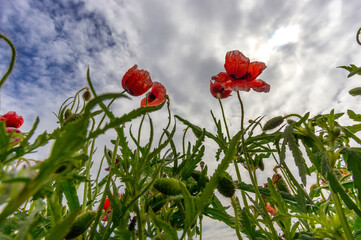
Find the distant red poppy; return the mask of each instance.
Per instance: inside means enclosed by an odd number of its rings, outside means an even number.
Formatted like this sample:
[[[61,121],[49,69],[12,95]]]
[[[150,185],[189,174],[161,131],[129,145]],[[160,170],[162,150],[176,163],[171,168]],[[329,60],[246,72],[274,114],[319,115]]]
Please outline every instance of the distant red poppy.
[[[117,157],[115,160],[115,165],[119,163],[119,159]],[[110,167],[104,169],[107,171],[110,171]]]
[[[141,105],[142,107],[151,106],[155,106],[159,105],[165,101],[166,95],[166,90],[164,86],[160,83],[155,81],[151,90],[143,100],[142,98]]]
[[[19,128],[24,122],[24,120],[22,116],[17,115],[17,113],[13,111],[10,111],[4,115],[0,116],[0,123],[1,121],[5,121],[6,128],[7,127]]]
[[[105,213],[102,218],[102,221],[108,221],[108,216],[110,216],[112,208],[111,205],[109,198],[107,197],[105,200],[104,204],[102,209],[106,212]],[[122,194],[120,194],[119,197],[120,199],[122,196]]]
[[[267,202],[266,207],[267,211],[273,216],[275,216],[278,209],[277,210],[277,206],[276,208],[275,206],[276,210],[272,207],[271,206],[269,202]]]
[[[267,66],[262,62],[252,62],[238,50],[236,50],[227,52],[224,65],[226,72],[222,72],[212,77],[212,80],[215,80],[216,82],[220,82],[223,87],[227,90],[238,91],[248,91],[252,88],[254,91],[261,92],[270,92],[270,85],[260,79],[256,79],[262,72]]]
[[[128,70],[125,74],[122,79],[122,87],[131,95],[135,96],[139,96],[143,94],[149,90],[152,87],[153,83],[150,76],[149,72],[145,70],[137,70],[138,66],[134,65],[133,67]]]
[[[226,90],[222,85],[220,82],[216,81],[212,82],[211,80],[210,85],[210,90],[212,95],[216,98],[221,99],[226,98],[230,96],[232,91],[230,90]]]

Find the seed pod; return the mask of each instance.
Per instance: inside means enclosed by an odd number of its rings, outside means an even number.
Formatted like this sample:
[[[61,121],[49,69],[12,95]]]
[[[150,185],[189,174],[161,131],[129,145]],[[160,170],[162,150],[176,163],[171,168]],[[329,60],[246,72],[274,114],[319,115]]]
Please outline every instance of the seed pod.
[[[275,174],[272,178],[272,180],[276,186],[277,189],[284,192],[290,193],[290,191],[286,183],[280,174]]]
[[[89,90],[86,90],[83,94],[82,96],[84,101],[89,101],[91,98],[91,94]]]
[[[80,119],[82,116],[81,114],[72,114],[69,118],[68,117],[64,123],[64,126],[68,124],[76,121]]]
[[[263,131],[267,131],[273,129],[277,127],[283,123],[284,119],[282,116],[277,116],[279,117],[275,117],[267,121],[263,128]]]
[[[224,196],[229,198],[233,196],[235,192],[235,185],[231,177],[228,173],[224,172],[226,173],[221,174],[218,179],[218,184],[217,188],[220,193]]]
[[[169,196],[177,195],[181,193],[180,182],[179,180],[172,178],[160,178],[162,179],[157,179],[154,184],[154,188],[160,192],[166,195],[171,195]]]
[[[69,232],[65,237],[65,239],[72,239],[82,234],[87,230],[94,220],[95,216],[96,216],[96,212],[92,211],[88,211],[78,216],[75,221],[71,227]]]
[[[68,119],[72,114],[71,110],[69,109],[67,109],[64,114],[64,119]]]

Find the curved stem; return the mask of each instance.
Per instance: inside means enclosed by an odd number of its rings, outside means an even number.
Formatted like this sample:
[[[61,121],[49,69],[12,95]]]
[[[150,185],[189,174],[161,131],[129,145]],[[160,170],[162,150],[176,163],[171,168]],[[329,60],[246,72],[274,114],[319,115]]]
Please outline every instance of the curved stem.
[[[14,46],[10,40],[2,34],[0,34],[0,38],[5,40],[8,44],[10,47],[12,52],[12,56],[10,61],[8,69],[2,78],[1,77],[0,84],[0,91],[2,86],[11,73],[14,67],[16,56],[16,51]]]
[[[339,218],[340,218],[341,224],[344,230],[347,240],[352,240],[354,239],[353,235],[351,231],[342,207],[341,203],[337,194],[333,192],[332,188],[331,190],[331,195],[336,208],[336,212]]]

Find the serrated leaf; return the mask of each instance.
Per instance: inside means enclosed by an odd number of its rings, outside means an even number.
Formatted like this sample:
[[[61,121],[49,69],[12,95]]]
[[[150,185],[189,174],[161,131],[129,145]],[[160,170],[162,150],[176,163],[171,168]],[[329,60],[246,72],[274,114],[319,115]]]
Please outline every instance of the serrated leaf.
[[[188,229],[191,225],[193,221],[194,217],[196,213],[195,206],[193,199],[191,195],[184,184],[181,182],[179,182],[179,183],[183,197],[184,203],[185,212],[184,229],[184,233],[186,233]]]
[[[347,169],[352,172],[355,188],[357,189],[359,201],[361,202],[361,153],[351,148],[345,148],[340,152],[342,153],[347,165]]]
[[[356,74],[361,75],[361,67],[358,68],[350,72],[351,73],[347,76],[348,78],[351,77]]]
[[[70,180],[68,180],[62,182],[62,188],[64,192],[65,198],[66,196],[68,206],[71,212],[76,211],[80,208],[80,206],[76,188],[75,187],[74,182]]]
[[[151,208],[150,207],[148,212],[151,218],[156,225],[161,229],[163,229],[169,240],[178,240],[177,232],[176,231],[170,224],[163,220],[157,217],[157,215],[153,212]]]
[[[307,167],[301,151],[298,146],[296,140],[293,135],[293,127],[291,126],[287,126],[284,132],[284,137],[288,144],[290,151],[291,151],[294,158],[294,160],[299,171],[299,175],[301,178],[302,183],[306,186],[306,167]]]
[[[361,114],[357,114],[353,111],[351,110],[347,110],[347,113],[350,118],[355,121],[361,122]]]
[[[346,126],[346,127],[349,131],[353,133],[357,133],[357,132],[361,131],[361,122],[360,124],[356,124],[351,126]]]

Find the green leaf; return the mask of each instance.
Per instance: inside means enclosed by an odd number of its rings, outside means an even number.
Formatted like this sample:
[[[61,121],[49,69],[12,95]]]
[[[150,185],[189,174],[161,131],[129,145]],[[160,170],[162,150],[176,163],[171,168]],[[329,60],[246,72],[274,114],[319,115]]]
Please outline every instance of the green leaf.
[[[306,169],[307,167],[301,151],[299,148],[295,138],[294,139],[293,132],[293,127],[291,126],[287,126],[284,132],[284,137],[288,144],[289,148],[291,151],[294,158],[295,163],[298,168],[300,177],[301,177],[302,182],[306,187]]]
[[[183,197],[185,210],[184,231],[184,232],[188,232],[187,231],[192,224],[194,219],[194,217],[196,214],[195,205],[192,197],[184,184],[185,183],[180,182],[179,183]]]
[[[62,182],[62,188],[64,192],[65,198],[66,196],[68,206],[71,212],[78,210],[80,207],[79,201],[76,189],[73,181],[69,180]]]
[[[50,231],[46,237],[46,240],[63,240],[64,238],[68,233],[75,219],[79,213],[78,211],[73,211],[75,212],[72,212],[63,220],[57,223]]]
[[[361,75],[361,67],[358,68],[350,72],[351,73],[347,76],[348,78],[351,77],[356,74]]]
[[[163,229],[169,240],[178,240],[177,232],[176,231],[170,224],[163,220],[157,217],[157,215],[153,212],[151,208],[150,207],[148,212],[151,218],[155,224],[156,225],[161,229]]]
[[[346,126],[346,127],[349,131],[353,133],[357,133],[357,132],[361,131],[361,122],[360,124],[356,124],[351,126]]]
[[[347,113],[350,118],[355,121],[361,122],[361,114],[357,114],[353,111],[351,110],[347,110]]]
[[[355,96],[361,95],[361,87],[357,87],[352,89],[349,91],[349,93],[350,95]]]
[[[343,148],[341,151],[346,162],[348,170],[352,172],[355,188],[357,189],[358,193],[358,198],[361,203],[361,156],[360,152],[355,150],[351,148]]]

